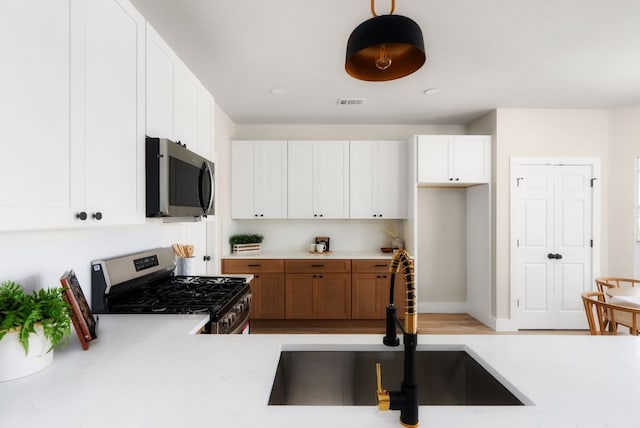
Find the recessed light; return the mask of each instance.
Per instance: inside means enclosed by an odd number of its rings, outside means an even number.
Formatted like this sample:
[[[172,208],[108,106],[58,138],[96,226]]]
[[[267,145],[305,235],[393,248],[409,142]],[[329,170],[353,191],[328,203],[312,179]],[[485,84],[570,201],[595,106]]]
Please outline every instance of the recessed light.
[[[427,88],[429,89],[425,89],[423,92],[424,95],[434,95],[440,92],[438,88]]]
[[[271,94],[276,95],[281,95],[285,92],[284,88],[276,87],[278,88],[271,88],[270,90]]]

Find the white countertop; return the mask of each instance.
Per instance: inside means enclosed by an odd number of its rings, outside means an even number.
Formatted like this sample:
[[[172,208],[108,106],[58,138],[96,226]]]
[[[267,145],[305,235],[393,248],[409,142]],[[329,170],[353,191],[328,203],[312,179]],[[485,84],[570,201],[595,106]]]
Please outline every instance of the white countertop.
[[[82,351],[75,335],[66,348],[57,349],[53,365],[43,371],[24,378],[0,384],[0,427],[92,427],[173,427],[203,426],[214,427],[399,427],[398,411],[380,412],[373,406],[266,406],[280,349],[383,349],[380,335],[187,335],[205,321],[205,317],[192,315],[102,315],[98,340],[91,343],[89,351]],[[480,335],[467,336],[419,335],[419,349],[465,348],[535,404],[527,406],[420,406],[420,427],[543,427],[556,428],[625,427],[638,425],[637,401],[640,394],[640,339],[632,336],[602,337],[582,336]],[[385,387],[396,389],[393,380],[385,379]]]
[[[221,257],[224,259],[374,259],[391,260],[393,253],[383,253],[380,251],[365,252],[359,251],[333,251],[330,253],[322,253],[320,254],[302,251],[276,251],[272,252],[266,251],[261,251],[260,253],[252,254],[235,254],[231,253]]]

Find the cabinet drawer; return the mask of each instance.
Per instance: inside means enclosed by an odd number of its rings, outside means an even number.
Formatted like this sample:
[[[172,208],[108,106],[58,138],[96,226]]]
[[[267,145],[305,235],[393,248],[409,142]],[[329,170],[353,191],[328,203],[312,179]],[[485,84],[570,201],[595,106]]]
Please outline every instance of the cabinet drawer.
[[[285,260],[285,271],[288,273],[319,273],[323,272],[342,273],[349,273],[351,270],[351,260],[303,260]]]
[[[284,272],[284,260],[280,259],[240,259],[236,260],[222,259],[222,273],[226,274],[241,273],[248,273],[252,274],[259,273],[279,273]]]
[[[352,260],[352,273],[389,273],[390,260],[380,259],[370,259],[366,260]]]

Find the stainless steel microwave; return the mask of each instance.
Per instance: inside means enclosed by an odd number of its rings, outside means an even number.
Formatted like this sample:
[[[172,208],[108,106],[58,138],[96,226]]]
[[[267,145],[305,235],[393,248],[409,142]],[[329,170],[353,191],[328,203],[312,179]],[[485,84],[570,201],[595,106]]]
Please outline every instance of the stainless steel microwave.
[[[187,149],[184,145],[167,139],[146,137],[146,217],[195,217],[213,215],[215,211],[215,176],[214,163]]]

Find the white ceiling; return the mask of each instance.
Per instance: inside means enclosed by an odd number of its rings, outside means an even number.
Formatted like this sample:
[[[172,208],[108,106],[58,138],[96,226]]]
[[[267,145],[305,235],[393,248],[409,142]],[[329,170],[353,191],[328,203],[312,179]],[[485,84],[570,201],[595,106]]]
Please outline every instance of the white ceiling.
[[[351,78],[344,70],[344,57],[348,36],[359,23],[371,17],[369,0],[132,0],[139,10],[173,48],[215,97],[217,103],[235,123],[463,124],[495,108],[609,108],[640,103],[640,0],[397,0],[395,14],[408,16],[417,22],[423,31],[428,58],[426,64],[413,75],[390,82],[364,82]],[[339,97],[364,97],[367,101],[361,106],[338,106]],[[390,0],[378,0],[375,5],[379,14],[389,13]],[[425,96],[423,90],[434,87],[440,90],[437,95]],[[283,88],[284,94],[272,95],[271,88]]]

